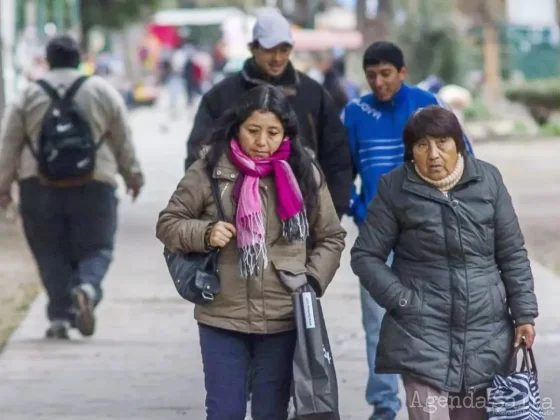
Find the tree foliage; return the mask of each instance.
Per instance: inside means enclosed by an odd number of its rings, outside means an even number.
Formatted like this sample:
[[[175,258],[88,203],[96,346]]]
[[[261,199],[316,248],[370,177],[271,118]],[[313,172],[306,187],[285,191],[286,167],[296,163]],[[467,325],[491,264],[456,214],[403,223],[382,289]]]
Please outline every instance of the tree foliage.
[[[161,0],[81,0],[81,12],[82,24],[89,27],[100,26],[107,28],[119,28],[127,23],[141,18],[157,9]]]
[[[109,29],[117,29],[123,27],[128,23],[144,18],[157,9],[161,0],[81,0],[80,4],[81,8],[82,41],[83,45],[87,45],[87,35],[90,29],[97,26]]]
[[[412,83],[417,83],[430,75],[436,75],[448,83],[462,84],[465,72],[464,59],[465,48],[451,18],[448,0],[435,0],[430,2],[420,1],[418,13],[407,16],[406,20],[395,28],[394,37],[403,50]]]

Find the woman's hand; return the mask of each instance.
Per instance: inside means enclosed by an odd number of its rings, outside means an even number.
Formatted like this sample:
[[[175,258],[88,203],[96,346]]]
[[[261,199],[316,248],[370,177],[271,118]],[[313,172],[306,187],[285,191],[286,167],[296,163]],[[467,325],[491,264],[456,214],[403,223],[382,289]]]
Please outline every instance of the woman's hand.
[[[529,324],[518,325],[515,329],[515,342],[514,346],[516,347],[520,345],[524,341],[527,348],[531,348],[534,342],[535,337],[536,333],[533,325]]]
[[[217,248],[225,247],[236,234],[236,229],[232,224],[221,221],[218,221],[213,227],[210,233],[209,242],[210,246]]]

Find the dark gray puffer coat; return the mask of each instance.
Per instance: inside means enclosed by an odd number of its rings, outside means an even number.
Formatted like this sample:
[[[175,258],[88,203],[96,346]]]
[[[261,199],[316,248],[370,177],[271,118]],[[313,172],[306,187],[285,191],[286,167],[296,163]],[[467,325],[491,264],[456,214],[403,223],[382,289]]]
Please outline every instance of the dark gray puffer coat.
[[[489,386],[495,374],[509,372],[514,336],[514,324],[533,323],[538,314],[533,278],[523,236],[509,195],[498,169],[488,163],[466,156],[464,173],[458,185],[451,190],[448,197],[420,178],[410,162],[382,177],[379,183],[377,195],[370,205],[367,217],[351,253],[353,271],[377,302],[388,311],[382,322],[375,372],[407,374],[439,389],[451,392],[480,390]],[[393,265],[389,268],[385,263],[392,249],[395,253]]]

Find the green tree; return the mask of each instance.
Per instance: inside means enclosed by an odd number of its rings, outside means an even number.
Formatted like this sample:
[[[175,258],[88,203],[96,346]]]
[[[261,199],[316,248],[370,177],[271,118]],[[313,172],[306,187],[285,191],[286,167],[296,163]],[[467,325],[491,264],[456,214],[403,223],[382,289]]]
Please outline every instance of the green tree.
[[[465,71],[465,58],[466,50],[456,29],[451,19],[450,0],[436,0],[428,1],[418,0],[418,13],[408,15],[405,21],[395,27],[393,37],[403,50],[412,83],[417,83],[433,73],[448,83],[462,84]]]
[[[96,26],[102,27],[108,29],[116,29],[121,28],[128,23],[144,18],[158,9],[161,0],[81,0],[80,6],[82,38],[82,45],[87,47],[87,35],[92,28]]]

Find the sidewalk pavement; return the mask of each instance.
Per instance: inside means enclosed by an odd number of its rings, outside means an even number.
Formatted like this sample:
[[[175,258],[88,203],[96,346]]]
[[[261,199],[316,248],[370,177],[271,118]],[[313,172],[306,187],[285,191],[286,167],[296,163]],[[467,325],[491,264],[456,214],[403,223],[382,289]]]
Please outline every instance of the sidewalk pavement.
[[[40,296],[0,357],[0,420],[93,420],[116,419],[121,420],[204,419],[204,392],[197,327],[192,315],[192,305],[183,301],[177,296],[165,266],[161,245],[154,237],[157,214],[165,205],[181,174],[185,126],[163,136],[152,131],[149,119],[134,128],[142,139],[139,150],[148,174],[148,185],[138,203],[133,205],[127,200],[121,200],[119,230],[114,264],[104,285],[106,298],[98,310],[98,331],[92,339],[83,339],[74,334],[71,342],[48,342],[42,338],[46,327],[44,295]],[[345,420],[366,420],[371,412],[364,399],[367,370],[357,281],[349,267],[349,251],[356,237],[356,229],[347,221],[347,248],[338,273],[323,301],[339,379],[341,416]],[[541,310],[538,327],[540,346],[558,347],[560,335],[555,317],[556,296],[560,296],[560,281],[535,263],[534,267]],[[558,392],[554,385],[559,369],[549,369],[541,362],[540,376],[544,394]],[[408,418],[403,410],[399,416],[399,420]]]
[[[0,361],[0,418],[7,420],[26,420],[37,418],[48,420],[124,419],[149,420],[186,418],[204,420],[204,391],[196,324],[193,320],[191,306],[177,298],[164,266],[159,245],[145,237],[144,249],[135,249],[134,244],[121,243],[119,255],[106,285],[107,299],[99,310],[99,331],[91,340],[76,338],[70,342],[47,342],[41,338],[47,324],[44,318],[44,295],[35,302],[27,318],[13,336]],[[365,420],[370,413],[363,396],[367,372],[356,278],[349,272],[347,251],[339,272],[324,300],[324,304],[339,380],[342,418],[346,420]],[[534,265],[541,310],[539,332],[556,327],[554,301],[560,290],[560,282],[542,267]],[[349,244],[354,240],[355,230],[350,227]],[[398,419],[408,418],[403,409]],[[549,341],[555,342],[555,337],[548,335]]]

